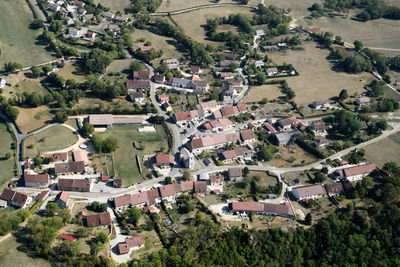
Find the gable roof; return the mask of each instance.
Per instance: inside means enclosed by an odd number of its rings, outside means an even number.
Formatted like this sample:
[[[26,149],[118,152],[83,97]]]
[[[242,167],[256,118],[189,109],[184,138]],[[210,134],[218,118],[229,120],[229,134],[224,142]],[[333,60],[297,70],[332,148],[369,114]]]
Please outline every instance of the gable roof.
[[[55,161],[64,161],[68,159],[68,153],[66,152],[57,152],[55,153],[47,153],[43,155],[43,158],[46,158],[53,157]]]
[[[331,184],[326,184],[325,186],[327,193],[340,193],[344,191],[343,185],[340,183],[335,183]]]
[[[138,205],[144,203],[146,203],[148,201],[147,192],[142,192],[138,193],[131,195],[131,204],[134,205]]]
[[[159,154],[157,155],[156,156],[156,163],[159,164],[174,164],[175,160],[174,162],[174,156],[166,154]]]
[[[13,190],[5,188],[2,192],[0,196],[0,199],[4,200],[8,202],[10,202],[11,201],[13,197],[16,192]]]
[[[85,165],[84,161],[73,161],[75,162],[59,163],[55,164],[55,172],[56,174],[63,173],[80,172],[84,172],[85,170]]]
[[[181,112],[175,113],[174,116],[175,121],[181,121],[190,120],[198,117],[198,111],[196,110],[189,110],[191,111]]]
[[[195,193],[202,192],[206,192],[207,188],[207,182],[205,181],[195,181],[194,184],[194,191]]]
[[[39,184],[48,183],[49,178],[48,174],[30,174],[29,172],[25,172],[24,174],[24,178],[25,184],[28,183],[41,183]]]
[[[235,106],[228,106],[230,107],[225,107],[220,110],[221,114],[225,117],[237,114],[238,112],[239,114],[239,111],[237,107]]]
[[[150,81],[148,80],[128,80],[126,83],[127,88],[130,89],[134,89],[149,88],[150,86]]]
[[[296,190],[299,196],[299,198],[310,197],[308,196],[319,195],[325,195],[326,193],[326,192],[323,186],[319,184],[315,184],[317,185],[305,186],[304,186],[293,188],[293,190]]]
[[[71,241],[75,241],[77,239],[73,236],[65,233],[61,233],[63,234],[58,235],[59,238]]]
[[[90,124],[95,126],[98,125],[111,125],[113,122],[113,118],[112,114],[93,114],[89,115],[89,122]]]
[[[74,161],[78,162],[80,161],[84,161],[82,162],[87,163],[89,162],[88,157],[86,150],[81,149],[73,151],[73,153]]]
[[[116,208],[121,206],[130,205],[131,203],[131,195],[127,194],[124,195],[115,197],[114,198],[114,205]]]
[[[182,191],[189,191],[193,190],[194,186],[193,188],[194,184],[193,186],[193,181],[184,181],[186,182],[182,182],[181,185]]]
[[[166,197],[170,196],[175,195],[175,189],[173,184],[169,184],[169,185],[159,187],[161,197]]]
[[[109,213],[110,212],[108,212],[97,213],[99,214],[88,215],[86,218],[86,225],[89,227],[95,226],[94,227],[102,225],[107,225],[111,223],[111,217]]]
[[[57,194],[56,199],[57,200],[61,200],[62,202],[67,203],[69,199],[69,193],[68,195],[65,191],[61,191],[61,192]]]
[[[142,246],[144,243],[144,237],[142,236],[136,236],[134,237],[126,237],[125,242],[131,249],[131,247]]]
[[[374,171],[376,168],[375,164],[363,164],[365,165],[361,165],[347,168],[343,169],[342,170],[345,177],[349,177],[359,175],[363,175],[368,174]]]
[[[145,80],[150,78],[150,71],[146,70],[141,70],[143,71],[134,71],[133,73],[133,77],[136,78],[140,79]]]
[[[242,130],[239,132],[240,134],[241,139],[244,141],[255,139],[255,136],[253,131],[249,129],[245,129],[247,130]]]
[[[22,193],[16,192],[15,193],[11,201],[20,205],[21,207],[24,206],[28,198],[28,195]]]
[[[63,178],[65,179],[60,178],[58,181],[58,187],[60,190],[73,189],[77,188],[85,190],[90,190],[90,189],[92,182],[92,181],[85,179],[71,179]]]
[[[47,190],[45,190],[41,192],[35,199],[38,201],[45,198],[49,193],[51,191]]]

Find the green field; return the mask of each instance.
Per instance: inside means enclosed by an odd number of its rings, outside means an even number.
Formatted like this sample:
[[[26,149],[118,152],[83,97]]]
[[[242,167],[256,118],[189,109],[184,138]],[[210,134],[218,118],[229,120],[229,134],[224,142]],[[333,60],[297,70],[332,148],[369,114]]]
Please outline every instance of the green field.
[[[15,164],[14,157],[9,158],[11,159],[6,159],[5,156],[6,153],[11,152],[13,155],[13,151],[11,148],[11,144],[14,142],[11,134],[8,132],[6,124],[4,122],[0,121],[0,137],[1,135],[0,142],[0,185],[2,185],[6,183],[10,178],[14,177],[14,166]]]
[[[115,126],[103,133],[98,133],[104,138],[111,136],[115,137],[119,143],[119,149],[114,154],[114,163],[116,171],[116,175],[123,180],[123,186],[134,184],[143,180],[143,175],[147,174],[146,168],[143,164],[143,155],[148,155],[158,153],[167,153],[168,149],[167,136],[162,125],[155,125],[156,129],[156,133],[139,133],[137,129],[143,126],[124,125],[122,126]],[[135,156],[139,154],[139,156],[144,173],[140,174],[137,166]],[[136,151],[132,143],[135,142],[138,148]]]
[[[78,141],[78,137],[70,129],[60,125],[54,125],[47,129],[31,136],[25,139],[24,146],[24,157],[32,158],[36,156],[45,152],[60,150],[68,147],[72,145]],[[35,144],[33,148],[28,148],[31,144]]]
[[[1,51],[0,62],[0,66],[9,61],[22,63],[24,66],[28,66],[45,62],[53,59],[48,51],[46,51],[44,47],[36,44],[35,43],[39,42],[38,37],[41,33],[41,30],[33,30],[29,29],[29,25],[33,20],[33,16],[31,11],[25,0],[2,0],[0,3],[0,9],[2,13],[0,17],[0,47]]]
[[[366,151],[366,158],[370,161],[374,163],[379,167],[381,167],[387,162],[393,161],[400,165],[400,133],[397,133],[386,138],[380,141],[373,144],[369,145],[364,148]]]
[[[83,82],[86,80],[86,76],[81,74],[83,72],[80,72],[79,68],[78,63],[74,62],[75,63],[69,63],[67,64],[59,71],[56,73],[66,79],[73,79],[77,82]]]

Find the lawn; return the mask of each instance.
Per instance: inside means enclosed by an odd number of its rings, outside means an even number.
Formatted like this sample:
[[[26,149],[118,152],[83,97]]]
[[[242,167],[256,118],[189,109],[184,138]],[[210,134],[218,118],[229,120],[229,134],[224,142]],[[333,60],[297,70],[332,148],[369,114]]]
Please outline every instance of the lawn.
[[[290,51],[281,53],[277,52],[268,54],[269,58],[278,65],[282,65],[284,62],[292,64],[301,75],[294,77],[290,77],[286,79],[289,85],[296,92],[295,102],[300,105],[306,104],[310,104],[314,101],[324,99],[329,99],[339,94],[342,89],[347,89],[350,96],[356,93],[360,94],[364,91],[363,87],[373,79],[372,75],[368,73],[353,74],[349,74],[332,70],[332,64],[326,58],[329,54],[329,50],[318,48],[316,43],[312,41],[303,42],[304,51]],[[259,97],[268,97],[267,93]]]
[[[133,250],[130,255],[131,259],[135,258],[138,259],[142,257],[143,256],[151,254],[154,251],[158,250],[162,248],[162,243],[161,243],[157,234],[154,230],[150,231],[143,231],[137,234],[143,236],[145,240],[145,243],[144,248],[142,248],[138,250]],[[137,233],[133,234],[134,235]]]
[[[380,141],[363,148],[366,150],[366,158],[370,161],[374,163],[379,167],[382,167],[386,162],[393,161],[400,165],[400,133],[397,133],[386,138]]]
[[[78,141],[78,137],[68,128],[60,125],[54,125],[49,128],[45,130],[33,135],[26,138],[24,144],[24,156],[30,158],[34,157],[45,152],[60,150],[68,147],[72,145]],[[35,144],[33,148],[28,148],[31,144]]]
[[[29,93],[36,92],[40,94],[45,94],[49,92],[40,84],[40,78],[33,78],[30,71],[23,71],[7,75],[1,76],[0,77],[1,78],[5,79],[10,86],[6,86],[3,90],[2,95],[7,98],[11,98],[17,93],[21,94],[25,92]]]
[[[124,12],[125,9],[128,8],[132,7],[131,1],[129,0],[96,0],[94,1],[96,4],[101,3],[103,6],[108,7],[112,10],[110,11],[119,11]]]
[[[86,76],[82,74],[80,73],[82,73],[79,69],[78,63],[77,62],[74,62],[66,64],[62,69],[61,69],[56,73],[61,76],[67,80],[68,79],[74,79],[75,81],[80,83],[85,81],[86,80]]]
[[[144,177],[148,172],[146,168],[143,164],[143,155],[149,155],[164,152],[162,153],[167,153],[168,149],[167,136],[164,129],[161,125],[155,125],[156,129],[156,133],[139,133],[137,129],[143,126],[126,125],[121,126],[115,126],[105,132],[99,134],[104,138],[111,136],[115,137],[118,141],[119,145],[119,149],[115,152],[113,157],[116,171],[115,177],[123,178],[123,186],[130,185],[142,181]],[[141,175],[139,172],[135,157],[137,154],[140,159],[143,172]],[[135,149],[133,145],[134,141],[139,149]]]
[[[50,263],[42,259],[36,258],[32,258],[28,256],[24,253],[18,250],[19,244],[13,235],[6,240],[0,243],[0,266],[15,266],[34,267],[39,266],[44,267],[51,266]]]
[[[299,184],[305,185],[303,184],[308,184],[310,181],[307,175],[302,171],[296,171],[294,172],[287,172],[283,174],[283,177],[287,183],[294,182],[295,179],[299,179]],[[296,184],[295,186],[297,186]]]
[[[294,145],[285,146],[281,146],[280,145],[278,154],[275,158],[274,162],[274,166],[279,167],[292,167],[309,164],[317,160],[314,156],[308,153],[302,149],[297,145],[293,144]],[[266,164],[271,165],[271,161]]]
[[[26,134],[46,125],[49,122],[53,121],[53,117],[52,112],[47,105],[43,105],[36,108],[28,108],[16,107],[19,112],[18,118],[17,118],[16,122],[22,133]]]
[[[31,11],[25,0],[2,0],[0,3],[0,9],[3,13],[0,17],[0,38],[0,47],[1,51],[0,66],[9,61],[15,62],[19,62],[25,66],[29,66],[52,60],[50,53],[45,50],[44,46],[38,45],[38,36],[41,35],[41,30],[33,30],[29,29],[29,25],[33,20],[33,16]]]
[[[123,59],[121,60],[114,60],[109,66],[106,71],[107,75],[103,76],[103,80],[104,79],[114,82],[116,82],[125,83],[127,79],[128,81],[128,76],[132,74],[129,70],[129,67],[132,61],[131,59]],[[143,65],[143,70],[147,69]]]
[[[213,44],[221,44],[213,41],[206,40],[205,31],[204,27],[206,24],[207,19],[211,19],[219,17],[228,16],[231,14],[241,13],[246,15],[251,16],[251,8],[230,6],[228,7],[224,7],[210,8],[198,10],[192,12],[175,15],[171,16],[171,17],[184,31],[187,34],[191,37],[196,41],[208,43]]]
[[[13,154],[14,154],[12,148],[11,150],[11,145],[14,141],[12,136],[10,132],[8,132],[6,124],[4,122],[0,121],[0,136],[1,134],[0,143],[0,185],[2,185],[6,183],[11,178],[15,176],[14,173],[14,169],[15,161],[13,156],[9,159],[5,159],[5,154],[9,152]]]

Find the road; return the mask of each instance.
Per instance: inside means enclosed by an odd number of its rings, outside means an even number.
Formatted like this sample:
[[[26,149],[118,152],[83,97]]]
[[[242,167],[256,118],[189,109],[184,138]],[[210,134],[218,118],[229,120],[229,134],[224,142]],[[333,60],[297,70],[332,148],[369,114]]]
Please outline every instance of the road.
[[[257,6],[249,5],[243,5],[232,3],[222,3],[218,4],[211,4],[193,7],[180,10],[171,11],[165,12],[160,12],[149,14],[152,16],[164,16],[175,15],[179,14],[186,13],[198,10],[210,8],[214,8],[228,6],[244,7],[253,8],[257,8]]]

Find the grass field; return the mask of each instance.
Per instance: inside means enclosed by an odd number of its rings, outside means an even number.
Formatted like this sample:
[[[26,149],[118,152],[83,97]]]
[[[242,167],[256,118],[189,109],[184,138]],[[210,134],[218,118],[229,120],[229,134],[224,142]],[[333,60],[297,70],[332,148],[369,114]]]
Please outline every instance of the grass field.
[[[381,167],[387,162],[393,161],[400,164],[400,133],[397,133],[386,138],[380,141],[373,144],[369,145],[364,148],[366,151],[366,158],[370,161],[374,163],[379,167]]]
[[[112,109],[116,108],[117,107],[123,109],[129,109],[133,110],[133,104],[127,100],[123,98],[118,98],[111,101],[107,101],[96,98],[83,98],[79,99],[79,102],[72,108],[75,109],[81,108],[83,109],[99,107],[100,103],[104,107],[105,111],[107,108]]]
[[[205,5],[215,4],[218,3],[214,0],[163,0],[161,5],[160,6],[157,11],[159,12],[163,12],[179,10]],[[221,0],[217,2],[220,3],[234,3],[233,1],[229,0]]]
[[[14,158],[14,157],[9,158],[11,159],[6,159],[5,156],[6,153],[11,152],[13,155],[13,150],[11,149],[11,145],[14,141],[12,137],[11,133],[8,132],[6,124],[1,121],[0,122],[0,137],[1,135],[0,142],[0,185],[2,185],[7,182],[10,178],[14,177],[14,171],[13,173],[15,163]]]
[[[122,178],[123,182],[123,186],[125,186],[142,181],[143,177],[147,172],[146,168],[143,164],[143,155],[148,155],[162,152],[167,153],[168,149],[167,137],[163,127],[159,125],[155,125],[156,129],[156,133],[139,133],[138,130],[142,126],[124,125],[126,126],[115,126],[105,132],[99,134],[104,138],[111,136],[115,137],[119,143],[119,149],[114,154],[114,161],[117,177]],[[143,174],[140,174],[137,166],[135,156],[139,155],[143,171]],[[136,150],[133,146],[133,141],[141,149]]]
[[[284,62],[292,64],[301,75],[294,77],[290,77],[286,79],[290,87],[292,87],[296,94],[295,100],[297,104],[311,104],[314,100],[328,99],[332,97],[337,96],[342,89],[347,89],[349,94],[360,93],[364,91],[363,87],[373,79],[372,75],[368,73],[352,74],[347,74],[343,72],[337,72],[332,69],[332,64],[326,58],[329,54],[329,50],[318,48],[314,42],[303,42],[304,51],[290,51],[282,53],[272,53],[268,54],[269,58],[277,64],[281,66]],[[260,97],[268,97],[268,92]]]
[[[31,11],[25,0],[2,0],[0,3],[0,9],[3,13],[0,17],[0,38],[0,47],[1,51],[0,66],[9,61],[22,63],[25,66],[30,66],[34,64],[37,64],[52,60],[50,53],[45,50],[44,47],[36,44],[38,42],[37,37],[41,34],[41,30],[33,30],[29,29],[29,25],[33,20],[33,16]]]
[[[132,6],[130,0],[96,0],[94,1],[96,4],[101,3],[103,6],[108,7],[112,10],[110,11],[119,11],[124,12],[125,8],[129,8]]]
[[[24,144],[24,156],[30,158],[34,157],[39,154],[50,151],[60,150],[68,147],[77,142],[78,138],[70,129],[60,125],[54,125],[47,129],[38,133],[33,135],[26,138]],[[33,148],[28,148],[31,144],[35,144]]]
[[[40,106],[36,108],[27,108],[15,107],[19,110],[19,114],[16,122],[20,129],[24,134],[31,132],[43,126],[47,123],[53,120],[53,116],[51,113],[51,111],[48,106]]]
[[[275,185],[277,182],[276,178],[269,175],[266,172],[262,171],[250,171],[247,177],[251,177],[250,178],[254,177],[258,177],[261,179],[257,182],[258,184],[259,185],[264,186]]]
[[[5,79],[10,86],[6,86],[3,90],[2,95],[7,98],[11,98],[17,93],[21,93],[26,92],[30,93],[35,92],[42,94],[46,94],[48,92],[40,83],[40,78],[32,78],[30,71],[21,71],[21,72],[5,75],[0,76],[0,78]]]
[[[86,76],[81,74],[82,72],[79,71],[79,67],[76,62],[72,62],[74,63],[69,63],[64,66],[61,70],[56,73],[66,79],[73,79],[77,82],[84,82],[86,78]]]
[[[187,34],[195,40],[201,42],[213,44],[221,44],[207,40],[206,39],[204,26],[206,23],[207,19],[217,18],[215,17],[229,16],[230,14],[234,14],[241,13],[250,16],[251,14],[251,8],[230,6],[228,7],[209,8],[198,10],[192,12],[175,15],[171,16],[172,18],[185,32]]]
[[[252,86],[249,91],[247,95],[243,98],[244,102],[258,102],[262,100],[262,98],[266,97],[270,101],[276,99],[280,97],[284,97],[284,95],[279,88],[279,84],[265,84],[267,85],[256,86]]]

